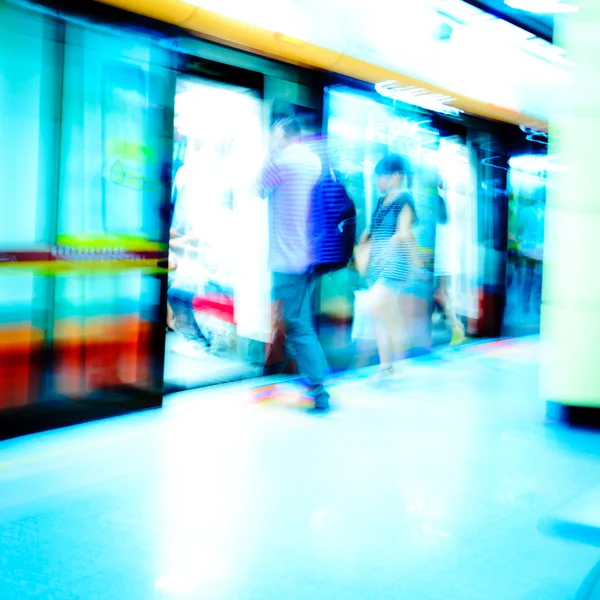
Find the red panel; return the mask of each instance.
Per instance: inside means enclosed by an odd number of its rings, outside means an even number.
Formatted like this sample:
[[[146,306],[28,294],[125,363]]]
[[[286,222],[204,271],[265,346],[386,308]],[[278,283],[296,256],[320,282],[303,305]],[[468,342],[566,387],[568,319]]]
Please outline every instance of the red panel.
[[[208,295],[204,296],[196,296],[193,301],[193,306],[194,310],[205,315],[209,315],[232,325],[236,325],[235,316],[234,303],[232,299],[226,296],[214,295]]]
[[[16,325],[0,330],[0,410],[24,405],[35,402],[39,398],[42,368],[41,360],[42,354],[43,331],[32,328],[30,323]]]

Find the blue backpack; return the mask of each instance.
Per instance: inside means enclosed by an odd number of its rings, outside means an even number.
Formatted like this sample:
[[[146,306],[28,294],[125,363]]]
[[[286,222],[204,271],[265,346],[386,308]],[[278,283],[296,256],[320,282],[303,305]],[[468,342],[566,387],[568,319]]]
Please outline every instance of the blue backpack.
[[[322,173],[312,192],[309,230],[312,247],[313,267],[314,272],[321,275],[337,271],[346,267],[352,259],[356,240],[356,208],[343,185],[336,180],[330,168],[324,164]]]

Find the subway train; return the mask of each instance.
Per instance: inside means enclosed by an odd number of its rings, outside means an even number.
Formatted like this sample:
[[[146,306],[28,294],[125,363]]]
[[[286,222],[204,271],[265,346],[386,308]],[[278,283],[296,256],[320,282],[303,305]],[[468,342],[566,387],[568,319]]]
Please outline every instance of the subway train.
[[[282,117],[295,116],[306,132],[326,144],[330,164],[356,205],[359,234],[368,226],[377,199],[373,179],[373,166],[391,151],[409,157],[414,170],[414,195],[420,222],[415,234],[433,276],[441,263],[457,316],[470,339],[534,332],[539,323],[541,258],[521,252],[520,214],[544,203],[547,165],[545,120],[433,86],[376,61],[363,60],[232,16],[215,12],[211,2],[112,0],[108,2],[1,2],[0,51],[4,84],[0,89],[3,126],[0,190],[0,438],[161,405],[165,392],[261,376],[265,371],[266,350],[272,340],[273,316],[269,293],[267,204],[252,188],[268,146],[270,126]],[[375,343],[357,320],[357,301],[365,285],[356,269],[351,266],[321,278],[314,301],[318,332],[333,371],[344,371],[373,363]],[[429,286],[409,302],[411,353],[424,353],[451,341],[451,332]]]

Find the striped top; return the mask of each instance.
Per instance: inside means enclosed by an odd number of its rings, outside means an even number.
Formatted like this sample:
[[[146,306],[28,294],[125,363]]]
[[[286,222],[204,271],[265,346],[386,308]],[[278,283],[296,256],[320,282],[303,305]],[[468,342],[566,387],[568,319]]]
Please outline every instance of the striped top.
[[[408,240],[400,244],[395,244],[391,239],[396,234],[399,215],[407,204],[412,209],[414,218],[412,223],[416,223],[416,213],[413,198],[409,193],[404,192],[386,206],[381,198],[373,217],[371,227],[371,251],[367,276],[368,286],[372,286],[381,278],[399,282],[405,282],[412,278],[414,268],[411,259],[411,246],[415,245],[415,240]]]
[[[260,185],[269,196],[269,269],[273,272],[292,274],[306,273],[312,264],[312,255],[309,234],[309,220],[313,188],[319,179],[322,168],[320,159],[306,144],[298,143],[285,148],[279,155],[267,161],[260,178]]]

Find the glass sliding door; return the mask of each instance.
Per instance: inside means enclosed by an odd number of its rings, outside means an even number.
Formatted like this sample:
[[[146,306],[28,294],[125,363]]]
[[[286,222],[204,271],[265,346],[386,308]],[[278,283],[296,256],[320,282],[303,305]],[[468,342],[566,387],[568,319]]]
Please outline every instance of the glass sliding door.
[[[165,381],[172,388],[186,388],[254,376],[261,373],[264,359],[264,346],[270,335],[270,281],[267,269],[268,231],[267,202],[257,196],[256,181],[263,161],[263,103],[257,90],[181,75],[177,82],[175,101],[175,131],[174,162],[178,163],[173,189],[173,217],[171,225],[171,270],[168,297],[168,307],[171,331],[167,333]]]
[[[52,282],[45,269],[50,249],[54,242],[57,183],[57,158],[62,46],[60,24],[55,20],[0,3],[0,118],[2,135],[0,141],[0,438],[7,434],[5,415],[37,406],[47,400],[45,389],[47,357],[51,332]]]
[[[55,392],[60,398],[111,397],[118,390],[133,398],[160,397],[162,385],[161,336],[162,327],[161,286],[165,284],[166,259],[165,243],[164,207],[169,198],[172,129],[168,126],[173,89],[168,57],[144,38],[68,24],[66,30],[63,87],[60,186],[57,243],[72,268],[57,274],[54,324]]]
[[[8,7],[0,3],[0,105],[4,128],[0,151],[0,437],[7,437],[162,403],[168,226],[164,215],[170,197],[174,84],[169,54],[147,37],[93,25],[68,23],[31,10]]]

